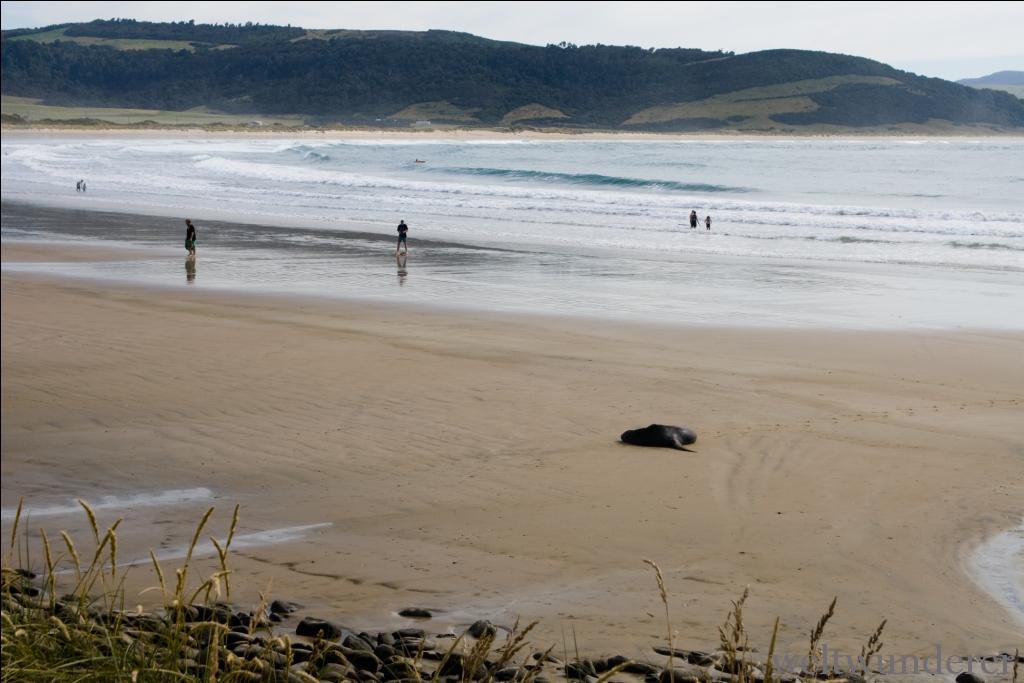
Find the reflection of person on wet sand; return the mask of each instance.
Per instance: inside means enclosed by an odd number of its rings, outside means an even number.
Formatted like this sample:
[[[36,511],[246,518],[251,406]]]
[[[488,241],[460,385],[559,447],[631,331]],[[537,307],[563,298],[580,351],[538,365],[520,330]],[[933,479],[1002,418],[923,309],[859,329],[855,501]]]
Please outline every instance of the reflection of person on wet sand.
[[[407,262],[406,254],[401,254],[396,256],[397,266],[397,272],[400,286],[404,286],[408,273],[406,266]]]
[[[188,256],[185,261],[186,281],[190,284],[194,282],[196,275],[196,261],[192,256]]]

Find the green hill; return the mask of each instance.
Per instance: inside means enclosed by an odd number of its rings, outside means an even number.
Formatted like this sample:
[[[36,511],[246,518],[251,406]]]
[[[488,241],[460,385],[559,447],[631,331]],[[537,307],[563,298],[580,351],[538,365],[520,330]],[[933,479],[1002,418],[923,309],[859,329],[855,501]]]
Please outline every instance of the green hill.
[[[625,46],[559,44],[544,47],[489,40],[458,32],[318,30],[264,25],[206,25],[113,20],[2,32],[3,94],[53,106],[179,111],[198,110],[264,118],[299,117],[312,124],[342,123],[399,126],[430,122],[473,126],[522,125],[664,131],[731,129],[754,131],[811,129],[815,127],[872,128],[911,125],[971,126],[998,129],[1024,128],[1024,103],[1008,94],[917,76],[865,58],[821,52],[774,50],[739,55],[695,49],[647,49]]]

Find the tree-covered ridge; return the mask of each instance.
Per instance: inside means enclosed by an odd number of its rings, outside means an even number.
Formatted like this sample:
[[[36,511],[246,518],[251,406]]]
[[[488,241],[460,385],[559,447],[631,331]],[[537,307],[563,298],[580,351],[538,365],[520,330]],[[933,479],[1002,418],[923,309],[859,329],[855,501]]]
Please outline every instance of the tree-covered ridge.
[[[196,24],[193,20],[163,23],[140,21],[132,19],[108,19],[76,24],[66,24],[48,27],[44,30],[66,27],[66,36],[124,39],[184,41],[216,45],[225,44],[237,44],[295,39],[306,34],[305,29],[253,23],[237,24]],[[20,30],[18,35],[31,35],[32,30]]]
[[[202,106],[233,113],[300,114],[315,122],[371,122],[419,105],[444,102],[454,111],[470,112],[482,124],[498,124],[511,112],[528,105],[563,114],[556,125],[617,128],[643,110],[706,101],[716,103],[715,115],[687,116],[701,107],[679,107],[681,114],[628,128],[674,130],[723,127],[749,121],[802,125],[820,123],[859,126],[940,120],[1007,127],[1024,126],[1024,102],[1003,93],[976,90],[941,80],[919,77],[868,59],[821,52],[775,50],[739,55],[699,50],[563,44],[544,47],[494,41],[451,31],[307,31],[301,28],[251,25],[198,25],[187,22],[164,24],[112,19],[68,26],[64,34],[109,38],[190,41],[196,49],[119,51],[105,46],[34,42],[24,31],[3,33],[3,94],[39,98],[50,104],[128,107],[179,111]],[[772,86],[785,97],[786,84],[835,81],[841,76],[850,82],[797,96],[760,109],[762,118],[748,116],[749,102],[731,112],[721,106],[728,93]]]

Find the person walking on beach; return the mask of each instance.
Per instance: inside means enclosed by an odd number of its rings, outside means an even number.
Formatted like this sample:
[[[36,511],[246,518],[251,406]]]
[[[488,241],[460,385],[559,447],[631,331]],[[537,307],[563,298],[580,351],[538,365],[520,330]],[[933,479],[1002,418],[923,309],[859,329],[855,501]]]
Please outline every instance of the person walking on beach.
[[[689,217],[691,229],[696,229],[698,221],[698,216],[696,210],[692,210]]]
[[[196,231],[191,219],[185,219],[185,223],[187,227],[185,245],[190,259],[194,259],[196,256],[196,249],[195,245],[196,239]]]
[[[83,181],[81,179],[77,181],[76,186],[76,192],[81,192],[82,190],[82,183]]]
[[[707,215],[705,219],[706,230],[710,231],[711,230],[712,220],[710,216],[711,215]]]
[[[407,237],[408,227],[402,219],[397,227],[398,236],[398,240],[396,248],[396,256],[398,255],[403,245],[405,246],[404,253],[408,254]]]

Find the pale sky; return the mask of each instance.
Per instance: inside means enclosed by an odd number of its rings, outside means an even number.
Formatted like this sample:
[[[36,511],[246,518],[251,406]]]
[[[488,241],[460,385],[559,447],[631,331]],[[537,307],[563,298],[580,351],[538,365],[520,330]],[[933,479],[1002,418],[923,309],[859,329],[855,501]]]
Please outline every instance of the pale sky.
[[[71,2],[3,1],[0,22],[4,30],[117,17],[156,21],[194,20],[198,23],[255,22],[321,28],[424,30],[433,28],[463,31],[484,37],[540,45],[565,41],[581,44],[599,43],[648,47],[683,47],[730,50],[739,53],[774,48],[794,48],[829,51],[868,57],[916,73],[954,80],[1004,70],[1024,70],[1024,2],[491,2],[97,2],[78,0]]]

